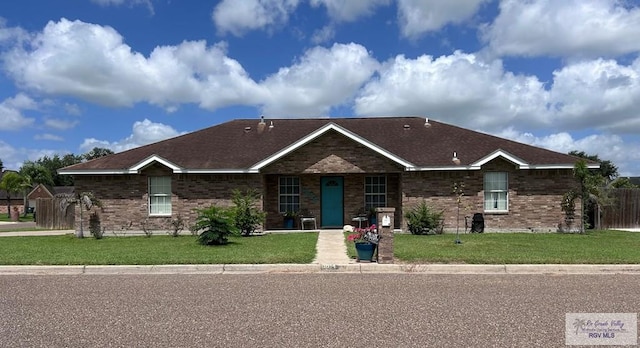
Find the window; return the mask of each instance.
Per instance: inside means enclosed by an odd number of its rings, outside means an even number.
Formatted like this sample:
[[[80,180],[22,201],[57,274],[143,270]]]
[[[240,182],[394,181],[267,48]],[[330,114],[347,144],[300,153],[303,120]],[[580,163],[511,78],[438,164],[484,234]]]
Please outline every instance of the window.
[[[366,176],[365,179],[365,209],[368,211],[373,208],[381,207],[385,207],[387,203],[386,200],[386,176]]]
[[[487,211],[504,212],[508,211],[508,201],[507,197],[508,187],[508,178],[506,172],[489,172],[484,174],[484,210]]]
[[[279,177],[279,213],[292,212],[298,212],[300,209],[300,181],[298,177]]]
[[[171,215],[172,211],[171,202],[171,176],[163,176],[161,177],[149,177],[149,215]]]

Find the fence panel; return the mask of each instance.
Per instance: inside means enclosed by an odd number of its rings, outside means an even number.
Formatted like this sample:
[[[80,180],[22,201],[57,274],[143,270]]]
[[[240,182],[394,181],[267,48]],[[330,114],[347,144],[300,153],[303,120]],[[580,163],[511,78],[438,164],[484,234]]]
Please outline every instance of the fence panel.
[[[36,225],[38,228],[51,229],[73,229],[75,221],[75,203],[66,204],[64,198],[54,198],[53,199],[45,198],[40,198],[36,199]]]
[[[609,228],[640,228],[640,189],[621,188],[619,189],[614,189],[612,194],[614,198],[614,203],[612,207],[606,207],[603,212],[602,217],[602,227],[606,229]]]

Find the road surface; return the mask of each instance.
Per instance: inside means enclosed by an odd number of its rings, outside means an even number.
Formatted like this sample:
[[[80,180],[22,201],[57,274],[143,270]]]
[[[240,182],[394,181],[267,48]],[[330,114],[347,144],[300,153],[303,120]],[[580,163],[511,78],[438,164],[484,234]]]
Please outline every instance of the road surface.
[[[438,275],[416,274],[330,274],[156,275],[0,276],[0,347],[565,347],[565,314],[575,312],[616,313],[640,313],[640,275]]]

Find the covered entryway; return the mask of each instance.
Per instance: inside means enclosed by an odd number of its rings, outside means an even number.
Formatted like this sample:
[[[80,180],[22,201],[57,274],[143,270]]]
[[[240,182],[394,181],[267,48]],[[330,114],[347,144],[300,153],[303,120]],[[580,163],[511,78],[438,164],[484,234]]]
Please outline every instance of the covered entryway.
[[[344,220],[344,178],[340,176],[326,176],[321,178],[321,228],[341,228]]]

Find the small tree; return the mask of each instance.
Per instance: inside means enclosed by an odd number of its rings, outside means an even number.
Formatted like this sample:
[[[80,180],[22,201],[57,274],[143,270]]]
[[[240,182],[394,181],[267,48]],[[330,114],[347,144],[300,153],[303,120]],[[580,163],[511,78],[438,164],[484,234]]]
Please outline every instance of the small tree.
[[[228,243],[228,238],[230,235],[239,233],[234,221],[234,211],[231,209],[213,206],[198,211],[198,216],[195,224],[192,228],[195,233],[199,233],[198,242],[203,245],[223,245]]]
[[[585,213],[589,207],[594,207],[597,214],[601,210],[602,206],[611,204],[611,199],[607,185],[607,178],[600,174],[599,173],[590,171],[585,160],[578,160],[574,166],[574,175],[578,180],[580,185],[581,209],[582,221],[579,232],[584,233],[584,229],[588,226],[587,214]]]
[[[0,181],[0,189],[7,191],[7,199],[8,217],[11,218],[11,196],[18,193],[24,189],[24,179],[19,173],[12,171],[5,172]]]
[[[259,194],[256,190],[248,189],[244,192],[237,189],[233,191],[233,193],[234,213],[235,226],[239,229],[242,236],[249,236],[255,231],[257,227],[261,225],[265,218],[266,214],[259,209],[256,205],[259,198]]]

